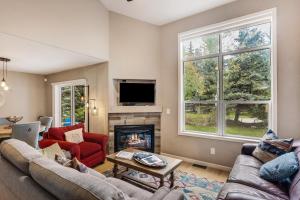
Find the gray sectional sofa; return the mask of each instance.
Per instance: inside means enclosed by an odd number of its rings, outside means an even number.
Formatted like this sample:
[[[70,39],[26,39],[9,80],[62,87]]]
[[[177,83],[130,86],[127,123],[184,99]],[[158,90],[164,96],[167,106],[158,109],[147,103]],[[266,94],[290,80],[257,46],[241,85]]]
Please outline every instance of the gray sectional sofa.
[[[35,199],[44,200],[52,200],[56,199],[67,200],[118,200],[179,200],[183,199],[183,193],[177,190],[171,190],[165,187],[161,188],[153,194],[121,180],[113,178],[108,178],[90,168],[88,173],[82,173],[70,168],[64,167],[53,161],[43,157],[39,152],[23,142],[15,139],[10,139],[2,142],[0,146],[1,159],[0,160],[0,200],[12,200],[16,199],[29,200]]]

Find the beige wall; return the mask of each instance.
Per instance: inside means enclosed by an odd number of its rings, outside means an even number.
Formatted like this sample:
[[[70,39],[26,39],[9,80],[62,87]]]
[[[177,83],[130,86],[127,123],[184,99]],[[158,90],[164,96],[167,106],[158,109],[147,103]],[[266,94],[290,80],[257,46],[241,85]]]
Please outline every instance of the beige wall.
[[[90,114],[90,131],[99,133],[103,132],[107,133],[107,89],[108,87],[107,82],[108,72],[107,63],[99,64],[66,71],[54,74],[48,75],[46,76],[48,80],[46,84],[47,114],[52,116],[52,87],[51,83],[61,82],[66,81],[81,79],[86,79],[87,83],[90,87],[90,98],[96,98],[96,105],[98,109],[97,115]]]
[[[57,35],[64,34],[71,38],[79,40],[78,44],[74,44],[69,39],[64,40],[50,41],[56,44],[69,48],[82,51],[92,55],[97,54],[102,45],[107,49],[109,41],[110,55],[109,63],[101,64],[67,71],[47,76],[48,80],[46,86],[41,83],[43,78],[39,76],[29,75],[11,75],[15,89],[14,98],[10,97],[6,107],[0,108],[0,115],[25,113],[26,119],[31,120],[44,112],[43,100],[47,103],[46,111],[47,115],[52,115],[52,96],[51,83],[56,82],[86,78],[91,88],[91,98],[96,97],[99,110],[97,117],[91,117],[91,130],[98,132],[107,131],[107,120],[108,106],[116,105],[113,86],[113,79],[156,79],[158,103],[171,110],[171,114],[167,115],[163,111],[162,124],[162,152],[222,165],[231,166],[239,153],[242,143],[198,138],[182,136],[178,136],[178,123],[177,119],[178,105],[178,81],[177,74],[178,70],[177,55],[178,49],[177,45],[178,33],[242,16],[277,6],[278,19],[278,131],[281,136],[300,138],[298,131],[300,107],[300,92],[299,88],[300,82],[300,28],[299,24],[300,14],[298,10],[300,6],[300,0],[240,0],[160,27],[159,27],[111,12],[109,14],[109,40],[104,41],[105,37],[98,35],[100,29],[89,29],[97,35],[85,36],[78,30],[87,28],[97,20],[81,27],[75,27],[78,21],[84,23],[86,18],[81,19],[68,17],[56,26],[63,29]],[[34,27],[39,27],[41,23],[40,18],[25,21],[23,25],[13,27],[7,24],[8,29],[17,32],[19,28]],[[51,33],[44,33],[43,29],[47,31],[45,27],[35,32],[29,32],[27,36],[45,37],[45,42],[57,37],[52,37]],[[21,24],[17,20],[22,18],[23,11],[13,15],[14,24]],[[50,19],[42,24],[50,25],[57,22],[57,19]],[[211,147],[216,147],[216,155],[212,157],[209,153]],[[70,13],[76,15],[80,13],[75,6],[74,13],[69,8]],[[43,86],[46,88],[46,99],[43,99]],[[26,97],[24,102],[20,103],[19,96]],[[63,24],[70,24],[70,27],[60,27]],[[65,18],[58,12],[57,16],[61,19]],[[36,11],[34,13],[42,16],[44,15]],[[27,29],[19,33],[25,34]],[[21,8],[27,6],[21,3]],[[79,42],[87,40],[85,44]],[[76,0],[77,3],[82,0]],[[44,10],[40,12],[49,12]]]
[[[86,79],[90,87],[90,98],[96,98],[99,109],[98,116],[91,116],[90,126],[92,131],[99,132],[107,132],[108,125],[107,120],[108,106],[114,106],[116,104],[113,92],[113,79],[153,79],[157,80],[157,103],[161,104],[160,85],[160,31],[159,27],[130,18],[125,16],[110,12],[110,38],[109,42],[110,46],[110,61],[107,63],[70,70],[53,74],[47,76],[48,81],[46,87],[47,111],[48,115],[52,115],[52,90],[51,83],[59,82],[78,79]]]
[[[233,162],[240,151],[241,143],[233,142],[229,142],[191,137],[179,136],[177,131],[178,123],[177,119],[178,105],[178,80],[177,76],[178,68],[178,53],[177,40],[178,33],[224,21],[270,8],[277,7],[278,25],[278,103],[278,133],[283,137],[294,137],[300,139],[299,128],[300,120],[299,116],[300,110],[300,92],[299,88],[300,82],[300,28],[299,24],[300,14],[299,10],[300,6],[300,0],[240,0],[175,22],[161,27],[161,57],[162,95],[164,107],[171,108],[172,114],[170,115],[163,114],[162,131],[162,151],[168,153],[227,166],[232,166]],[[209,155],[210,147],[216,147],[216,156]]]
[[[161,104],[161,97],[160,93],[161,87],[160,64],[160,31],[159,27],[130,18],[116,13],[110,12],[110,49],[109,72],[109,104],[110,108],[116,105],[113,84],[113,79],[153,79],[157,80],[157,104]]]
[[[109,54],[109,19],[108,12],[105,7],[101,4],[99,0],[28,0],[24,1],[16,0],[0,0],[0,11],[1,15],[0,20],[0,32],[19,37],[35,41],[52,46],[70,50],[72,51],[99,58],[103,60],[108,60]]]
[[[46,111],[45,106],[46,108],[45,99],[45,90],[44,77],[39,75],[34,75],[25,73],[15,72],[8,72],[8,84],[11,88],[10,91],[4,93],[6,101],[4,105],[0,109],[0,118],[10,116],[22,116],[25,118],[20,122],[27,122],[36,121],[39,115],[45,115]]]

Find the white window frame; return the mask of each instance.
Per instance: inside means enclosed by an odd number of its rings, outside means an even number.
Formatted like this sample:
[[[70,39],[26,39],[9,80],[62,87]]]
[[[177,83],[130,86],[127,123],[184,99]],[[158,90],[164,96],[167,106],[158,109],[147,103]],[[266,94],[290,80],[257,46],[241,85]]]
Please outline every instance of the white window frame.
[[[71,86],[82,85],[87,86],[87,80],[83,79],[77,79],[79,80],[74,80],[61,82],[51,83],[52,87],[52,114],[54,117],[54,126],[56,127],[60,127],[61,125],[61,107],[60,109],[61,101],[61,95],[60,90],[61,92],[61,87],[67,86]],[[87,109],[85,112],[85,118],[86,120],[88,117],[87,114],[88,114]],[[86,123],[86,121],[85,119],[85,123]],[[73,118],[72,121],[74,120]],[[87,127],[86,125],[84,126]],[[86,90],[85,92],[87,92]]]
[[[186,60],[183,59],[182,49],[182,41],[196,37],[202,37],[200,36],[226,31],[244,26],[255,25],[263,23],[270,22],[271,24],[271,44],[267,46],[271,49],[271,100],[269,106],[270,111],[269,118],[269,127],[276,132],[277,130],[277,36],[276,29],[277,31],[276,14],[276,8],[272,8],[267,10],[248,15],[230,20],[189,31],[178,34],[178,91],[179,95],[178,104],[178,135],[198,137],[206,138],[211,139],[217,139],[224,140],[241,142],[250,141],[258,141],[258,138],[241,136],[236,135],[234,136],[224,134],[224,125],[222,125],[224,120],[224,116],[218,115],[218,121],[221,120],[222,122],[218,124],[218,133],[214,134],[210,133],[195,131],[188,131],[184,130],[185,125],[184,116],[185,105],[183,87],[183,79],[184,75],[183,72],[183,64]],[[212,55],[206,56],[207,57],[218,57],[221,53],[222,57],[225,54],[242,53],[243,51],[247,52],[255,49],[255,48],[249,49],[233,51],[226,53],[219,52],[216,56]],[[221,111],[224,113],[225,105],[226,103],[223,101],[217,110],[218,113]],[[241,101],[234,101],[235,103],[246,103],[242,101]],[[205,56],[198,58],[202,59],[206,57]],[[255,103],[259,103],[259,101],[255,101]],[[249,101],[245,102],[248,103],[252,103]],[[220,79],[219,82],[223,82]]]

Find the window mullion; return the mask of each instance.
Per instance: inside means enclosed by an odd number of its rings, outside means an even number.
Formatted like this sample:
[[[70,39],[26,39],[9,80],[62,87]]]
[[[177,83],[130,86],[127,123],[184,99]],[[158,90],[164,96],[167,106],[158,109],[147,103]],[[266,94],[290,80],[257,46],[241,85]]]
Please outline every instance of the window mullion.
[[[244,48],[232,51],[225,52],[221,52],[222,55],[224,56],[229,55],[233,55],[245,53],[251,52],[264,50],[269,49],[271,49],[271,46],[269,45],[263,45],[265,46],[254,47],[248,48]]]
[[[75,98],[74,85],[72,85],[71,88],[71,124],[74,125],[75,125]]]
[[[62,111],[61,100],[62,96],[61,92],[62,94],[62,87],[59,87],[59,93],[58,97],[59,99],[58,103],[59,107],[59,126],[62,126],[62,122],[61,124],[62,120],[62,116],[61,118],[62,114],[61,116]]]
[[[218,111],[218,135],[220,135],[222,136],[224,132],[224,117],[223,109],[224,111],[223,105],[224,107],[223,100],[223,65],[222,48],[222,41],[221,32],[219,35],[219,48],[218,65],[219,70],[218,79],[218,86],[219,84],[218,91]]]

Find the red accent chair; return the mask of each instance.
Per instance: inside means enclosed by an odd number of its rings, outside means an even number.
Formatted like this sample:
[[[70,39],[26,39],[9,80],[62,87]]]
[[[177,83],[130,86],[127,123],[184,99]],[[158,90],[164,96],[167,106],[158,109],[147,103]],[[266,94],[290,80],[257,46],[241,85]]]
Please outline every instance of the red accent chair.
[[[81,128],[85,129],[83,124],[78,124],[73,126],[54,128],[50,128],[47,132],[43,134],[43,139],[39,143],[39,147],[42,149],[50,146],[55,143],[58,143],[61,148],[70,152],[73,158],[75,157],[88,167],[93,167],[105,161],[106,153],[106,149],[108,140],[108,136],[103,134],[89,133],[83,131],[84,142],[78,144],[65,141],[65,132]]]

